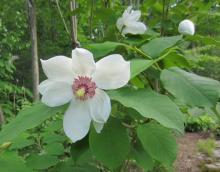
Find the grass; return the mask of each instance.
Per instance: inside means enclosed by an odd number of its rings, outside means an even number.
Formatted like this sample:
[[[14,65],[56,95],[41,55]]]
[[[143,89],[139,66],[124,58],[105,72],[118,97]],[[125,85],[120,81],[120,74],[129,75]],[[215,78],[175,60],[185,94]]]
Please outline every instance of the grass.
[[[215,140],[211,138],[204,140],[199,140],[197,146],[199,152],[206,154],[211,157],[213,154],[213,152],[217,145],[216,144]]]

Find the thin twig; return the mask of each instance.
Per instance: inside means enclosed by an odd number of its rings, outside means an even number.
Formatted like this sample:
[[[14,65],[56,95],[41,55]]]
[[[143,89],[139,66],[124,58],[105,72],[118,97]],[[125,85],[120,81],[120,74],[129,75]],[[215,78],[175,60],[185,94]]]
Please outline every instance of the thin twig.
[[[59,4],[59,0],[55,0],[57,7],[58,10],[63,23],[66,31],[69,36],[70,36],[70,32],[65,21],[64,17]]]
[[[124,122],[122,122],[122,125],[127,128],[131,128],[129,129],[134,128],[137,127],[135,125],[131,125]]]

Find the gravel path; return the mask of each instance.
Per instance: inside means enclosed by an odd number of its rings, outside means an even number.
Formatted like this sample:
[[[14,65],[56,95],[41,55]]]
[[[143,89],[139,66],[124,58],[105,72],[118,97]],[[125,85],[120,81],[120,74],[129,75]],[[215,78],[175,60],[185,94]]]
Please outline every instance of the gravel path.
[[[198,158],[197,153],[197,144],[199,139],[203,139],[207,137],[203,134],[199,133],[186,133],[186,134],[179,138],[178,139],[177,141],[179,146],[179,150],[177,159],[175,163],[175,171],[178,172],[200,172],[198,165],[200,161]]]

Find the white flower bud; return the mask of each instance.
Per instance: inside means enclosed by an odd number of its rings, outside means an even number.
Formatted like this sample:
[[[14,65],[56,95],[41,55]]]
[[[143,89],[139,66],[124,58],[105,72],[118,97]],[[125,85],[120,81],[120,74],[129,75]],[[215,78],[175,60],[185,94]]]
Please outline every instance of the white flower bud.
[[[185,35],[194,35],[195,31],[195,27],[193,22],[187,19],[186,19],[182,21],[181,21],[178,28],[179,33]]]

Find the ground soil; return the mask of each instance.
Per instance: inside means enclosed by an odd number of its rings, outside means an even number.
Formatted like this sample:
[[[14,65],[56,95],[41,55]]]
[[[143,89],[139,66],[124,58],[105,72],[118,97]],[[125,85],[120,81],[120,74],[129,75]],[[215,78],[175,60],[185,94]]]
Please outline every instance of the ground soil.
[[[200,161],[197,154],[197,144],[199,139],[203,139],[207,138],[207,134],[199,133],[184,133],[186,134],[180,137],[179,137],[177,141],[179,146],[177,159],[175,163],[175,172],[200,172],[201,170],[199,168]]]

